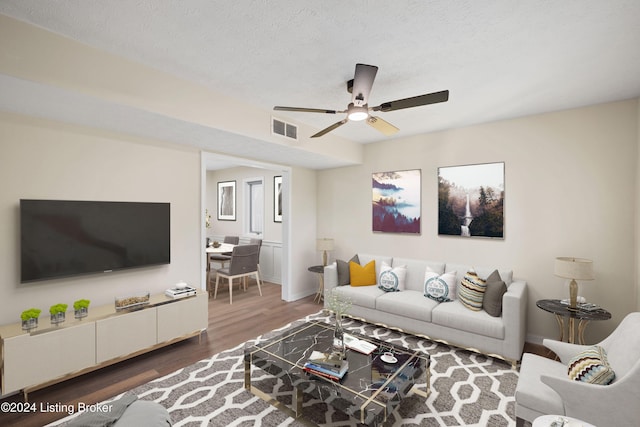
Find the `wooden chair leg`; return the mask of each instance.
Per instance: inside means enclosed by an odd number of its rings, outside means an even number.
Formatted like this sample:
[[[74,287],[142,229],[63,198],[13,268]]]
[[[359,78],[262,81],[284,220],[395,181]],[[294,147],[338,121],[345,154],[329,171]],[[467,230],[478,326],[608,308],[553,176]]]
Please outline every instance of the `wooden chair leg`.
[[[229,285],[230,303],[231,305],[232,303],[232,289],[233,281],[231,277],[228,278]]]
[[[214,299],[218,298],[217,297],[217,294],[219,281],[219,277],[220,276],[216,275],[216,281],[215,286]]]
[[[262,296],[260,280],[258,272],[256,270],[256,280],[259,291],[260,296]]]

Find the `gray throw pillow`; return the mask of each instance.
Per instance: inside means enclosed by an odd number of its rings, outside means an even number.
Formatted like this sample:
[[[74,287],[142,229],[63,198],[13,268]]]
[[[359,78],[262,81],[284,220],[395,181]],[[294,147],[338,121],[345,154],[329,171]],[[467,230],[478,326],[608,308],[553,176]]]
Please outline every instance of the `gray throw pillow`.
[[[485,311],[490,315],[494,317],[500,317],[502,312],[502,299],[507,290],[506,284],[501,278],[497,270],[496,270],[489,275],[489,276],[486,280],[486,288],[482,305]]]
[[[352,257],[350,261],[336,260],[338,277],[338,286],[342,286],[350,284],[350,273],[349,262],[352,261],[360,265],[359,259],[357,254]]]

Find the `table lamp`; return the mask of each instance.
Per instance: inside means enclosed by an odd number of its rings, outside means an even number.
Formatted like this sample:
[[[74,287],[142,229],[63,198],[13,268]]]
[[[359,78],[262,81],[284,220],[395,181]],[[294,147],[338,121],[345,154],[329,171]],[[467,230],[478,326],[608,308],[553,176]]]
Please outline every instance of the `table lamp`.
[[[555,261],[554,275],[571,280],[569,287],[570,298],[569,299],[569,309],[574,311],[577,310],[577,300],[578,286],[576,280],[594,280],[593,267],[593,262],[587,259],[568,257],[557,257]]]
[[[316,240],[316,250],[321,251],[323,251],[323,266],[327,266],[327,251],[332,251],[334,248],[334,240],[330,238],[321,238]]]

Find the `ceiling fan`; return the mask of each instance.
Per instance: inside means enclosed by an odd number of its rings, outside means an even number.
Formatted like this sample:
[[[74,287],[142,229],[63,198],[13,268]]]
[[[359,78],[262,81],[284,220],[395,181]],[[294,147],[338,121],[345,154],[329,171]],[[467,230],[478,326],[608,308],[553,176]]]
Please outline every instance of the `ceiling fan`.
[[[311,136],[313,138],[322,136],[336,129],[349,121],[360,121],[365,120],[371,126],[389,137],[400,130],[396,127],[379,117],[369,114],[376,111],[387,112],[448,101],[449,90],[441,91],[383,103],[374,107],[368,107],[369,96],[379,67],[365,64],[356,64],[354,79],[347,81],[347,91],[352,94],[352,101],[345,110],[340,111],[323,109],[277,106],[273,109],[279,111],[308,112],[330,114],[347,113],[347,117],[341,120]]]

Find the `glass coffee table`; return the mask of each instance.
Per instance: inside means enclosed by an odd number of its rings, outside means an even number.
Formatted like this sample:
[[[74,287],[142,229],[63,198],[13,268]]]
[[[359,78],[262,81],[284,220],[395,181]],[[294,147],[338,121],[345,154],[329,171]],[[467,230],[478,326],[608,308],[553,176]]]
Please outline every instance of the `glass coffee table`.
[[[308,322],[287,330],[276,336],[265,341],[249,346],[245,350],[245,388],[295,418],[302,417],[303,390],[315,398],[354,418],[359,422],[368,426],[377,426],[383,423],[394,409],[399,406],[410,391],[426,398],[430,392],[430,356],[420,351],[410,350],[396,345],[350,332],[349,334],[378,346],[372,353],[368,355],[352,350],[347,350],[348,372],[339,382],[311,375],[302,369],[313,351],[329,352],[333,341],[333,325],[319,322]],[[252,365],[293,386],[292,408],[288,407],[252,384]],[[383,362],[381,356],[386,352],[392,352],[397,361],[391,364]],[[421,390],[416,384],[426,384]]]

